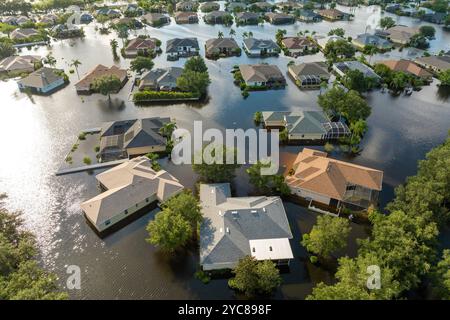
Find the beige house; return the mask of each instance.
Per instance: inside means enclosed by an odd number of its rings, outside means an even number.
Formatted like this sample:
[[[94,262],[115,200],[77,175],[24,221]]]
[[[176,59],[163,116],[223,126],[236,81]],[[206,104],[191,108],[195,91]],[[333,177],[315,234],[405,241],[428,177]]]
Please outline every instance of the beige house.
[[[420,57],[415,60],[415,62],[419,65],[432,71],[437,73],[445,71],[450,69],[450,55],[446,54],[448,55],[438,56]]]
[[[78,94],[88,94],[92,93],[91,86],[94,81],[99,78],[105,76],[114,76],[118,77],[121,82],[123,88],[128,79],[127,70],[118,68],[117,66],[113,66],[109,68],[103,65],[99,64],[80,79],[75,85],[76,90]]]
[[[385,32],[389,40],[390,40],[395,43],[400,44],[408,44],[414,35],[419,33],[420,32],[418,28],[411,27],[400,25],[398,25],[393,27],[386,30]]]
[[[293,165],[293,173],[286,176],[286,182],[294,195],[298,196],[307,200],[313,201],[330,206],[335,208],[346,207],[357,210],[366,209],[372,205],[376,205],[378,201],[378,195],[382,188],[383,172],[378,170],[326,157],[327,153],[307,148],[305,148],[298,155]]]
[[[0,73],[29,73],[35,71],[35,64],[43,59],[39,56],[29,55],[25,55],[23,56],[11,56],[4,59],[0,61]]]
[[[103,235],[106,230],[129,217],[140,210],[156,202],[163,202],[175,195],[181,192],[184,188],[176,178],[164,170],[156,171],[153,170],[151,161],[145,157],[140,157],[128,161],[111,169],[97,175],[96,178],[104,192],[82,203],[81,207],[87,220],[92,224],[100,235]]]

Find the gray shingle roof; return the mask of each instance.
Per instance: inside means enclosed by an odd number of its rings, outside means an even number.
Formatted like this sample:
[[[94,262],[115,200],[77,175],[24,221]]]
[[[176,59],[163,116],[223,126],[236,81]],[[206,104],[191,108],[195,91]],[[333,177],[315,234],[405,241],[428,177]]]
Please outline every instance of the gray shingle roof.
[[[245,45],[248,50],[253,50],[272,49],[279,49],[279,47],[273,40],[267,39],[263,39],[247,38],[243,40],[243,41]]]
[[[178,52],[178,47],[189,46],[187,47],[192,47],[198,49],[199,49],[199,46],[197,38],[191,37],[193,38],[177,38],[171,39],[167,41],[166,52]]]
[[[200,189],[200,197],[204,219],[200,231],[200,256],[201,264],[236,264],[239,259],[251,254],[249,241],[260,239],[277,239],[284,238],[291,239],[292,235],[282,201],[279,197],[243,197],[235,198],[231,197],[230,186],[227,182],[226,184],[201,184]]]
[[[51,68],[44,67],[32,73],[26,77],[17,82],[26,87],[37,88],[43,88],[54,83],[63,79],[63,77],[61,74],[62,70]]]

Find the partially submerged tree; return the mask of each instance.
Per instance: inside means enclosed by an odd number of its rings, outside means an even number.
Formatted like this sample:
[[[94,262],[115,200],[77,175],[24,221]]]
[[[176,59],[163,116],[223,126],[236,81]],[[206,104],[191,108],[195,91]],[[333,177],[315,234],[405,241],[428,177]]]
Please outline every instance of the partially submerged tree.
[[[117,76],[113,75],[106,75],[95,79],[92,84],[92,90],[106,96],[108,96],[108,100],[110,104],[111,102],[111,94],[120,91],[122,84],[120,80]]]

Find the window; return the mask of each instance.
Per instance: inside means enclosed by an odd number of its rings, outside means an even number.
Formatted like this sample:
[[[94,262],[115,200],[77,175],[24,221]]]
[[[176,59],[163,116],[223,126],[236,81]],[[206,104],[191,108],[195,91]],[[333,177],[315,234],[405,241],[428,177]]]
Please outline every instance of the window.
[[[255,247],[254,248],[253,246],[252,251],[254,254],[256,250],[255,251]]]

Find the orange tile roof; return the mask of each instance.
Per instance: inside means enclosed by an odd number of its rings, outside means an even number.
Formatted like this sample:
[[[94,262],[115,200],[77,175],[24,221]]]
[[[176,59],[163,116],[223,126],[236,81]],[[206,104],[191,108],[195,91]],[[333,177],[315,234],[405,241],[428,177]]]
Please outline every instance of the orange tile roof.
[[[287,184],[292,187],[296,187],[320,194],[339,200],[343,200],[348,185],[358,185],[370,189],[380,191],[382,187],[383,172],[381,171],[338,160],[327,157],[327,153],[307,148],[305,148],[298,155],[294,163],[295,174],[286,177]]]
[[[400,71],[412,74],[418,77],[425,78],[432,77],[432,74],[426,70],[422,68],[413,62],[408,60],[402,60],[386,60],[378,62],[385,65],[392,70],[396,71]]]
[[[103,76],[108,75],[115,75],[123,82],[127,76],[127,70],[118,68],[117,66],[113,66],[109,68],[103,65],[99,64],[93,69],[89,72],[79,81],[75,84],[76,90],[89,90],[92,82],[96,79]]]

